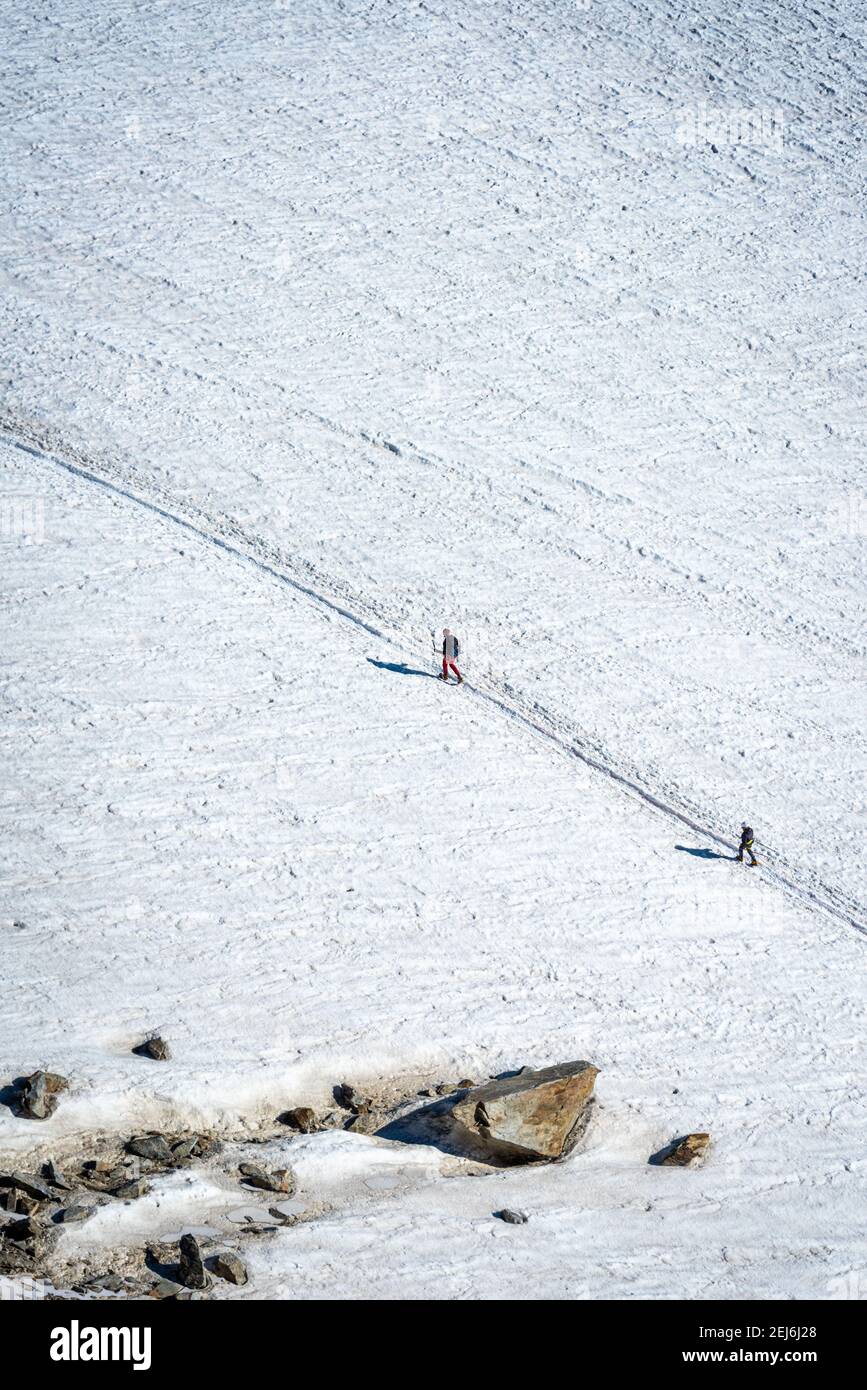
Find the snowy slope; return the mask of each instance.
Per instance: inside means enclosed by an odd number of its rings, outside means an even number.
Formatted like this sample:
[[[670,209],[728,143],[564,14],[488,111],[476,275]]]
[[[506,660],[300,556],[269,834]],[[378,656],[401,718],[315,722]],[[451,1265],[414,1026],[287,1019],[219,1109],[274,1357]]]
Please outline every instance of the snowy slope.
[[[388,1197],[353,1188],[337,1211],[271,1245],[252,1292],[354,1295],[377,1280],[384,1295],[539,1293],[826,1296],[834,1279],[867,1263],[854,1218],[864,1176],[863,940],[864,628],[864,265],[862,5],[691,7],[614,3],[97,5],[69,1],[51,14],[5,5],[0,423],[3,435],[4,955],[10,979],[0,1031],[4,1078],[45,1063],[73,1077],[73,1089],[38,1141],[170,1119],[232,1125],[326,1093],[342,1076],[479,1073],[585,1055],[601,1065],[599,1126],[589,1154],[555,1172],[483,1180],[432,1178]],[[716,1162],[685,1185],[643,1165],[658,1143],[690,1126],[715,1133]],[[430,629],[447,621],[461,633],[474,690],[446,691],[413,670],[430,671]],[[727,842],[748,815],[768,866],[757,876],[685,851]],[[512,1262],[485,1222],[508,1201],[545,1211]],[[155,1073],[128,1050],[152,1026],[171,1037],[176,1061]],[[0,1152],[27,1150],[34,1131],[1,1110]],[[763,135],[731,138],[742,111],[759,114]],[[351,1268],[328,1257],[332,1237],[356,1251]]]
[[[762,4],[674,9],[659,5],[329,3],[303,5],[65,5],[51,17],[10,6],[2,154],[10,188],[4,219],[5,418],[41,421],[91,453],[113,449],[173,490],[283,544],[416,635],[447,614],[472,634],[474,668],[504,675],[529,705],[538,703],[725,828],[748,816],[775,853],[860,898],[857,846],[865,761],[863,728],[864,382],[863,78],[856,69],[864,6]],[[763,121],[753,142],[735,139],[743,110]],[[714,118],[723,132],[684,144]]]
[[[7,552],[4,760],[19,790],[3,811],[15,851],[5,873],[4,964],[16,990],[5,995],[0,1052],[7,1075],[50,1064],[73,1081],[54,1119],[38,1126],[0,1110],[0,1153],[61,1148],[96,1130],[199,1123],[236,1129],[299,1102],[327,1105],[334,1082],[416,1072],[455,1078],[584,1054],[600,1065],[600,1108],[585,1154],[559,1169],[473,1178],[437,1174],[428,1151],[397,1157],[398,1188],[379,1191],[377,1140],[321,1135],[281,1153],[298,1170],[304,1199],[326,1204],[325,1215],[254,1251],[252,1296],[425,1296],[517,1296],[529,1276],[537,1296],[823,1296],[865,1257],[854,1215],[863,1202],[865,1130],[860,936],[842,923],[795,906],[761,875],[683,851],[701,844],[544,739],[534,738],[468,690],[444,690],[425,667],[393,670],[376,640],[270,575],[91,483],[7,449],[3,474],[8,496],[37,484],[46,501],[46,541]],[[677,1132],[708,1127],[715,1137],[714,1161],[699,1175],[647,1168],[647,1157]],[[516,1247],[489,1214],[510,1203],[532,1210],[532,1235]],[[175,1058],[165,1067],[130,1055],[130,1047],[154,1027],[171,1040]],[[185,1194],[174,1185],[150,1215],[155,1235],[178,1229]],[[186,1224],[200,1225],[228,1204],[194,1185],[187,1195]],[[125,1234],[140,1241],[142,1213],[132,1204]]]

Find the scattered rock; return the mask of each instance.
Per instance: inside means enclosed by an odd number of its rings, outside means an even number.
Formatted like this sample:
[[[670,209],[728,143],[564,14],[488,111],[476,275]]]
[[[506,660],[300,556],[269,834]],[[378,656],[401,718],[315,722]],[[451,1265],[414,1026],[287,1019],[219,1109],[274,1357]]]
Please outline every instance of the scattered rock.
[[[32,1274],[32,1261],[25,1252],[12,1242],[0,1241],[0,1275],[11,1277],[21,1274]]]
[[[60,1169],[56,1165],[53,1160],[49,1160],[44,1166],[43,1171],[46,1178],[53,1186],[65,1190],[72,1190],[72,1185],[68,1182]]]
[[[380,1127],[381,1120],[371,1111],[361,1111],[351,1115],[344,1123],[343,1128],[357,1134],[374,1134]]]
[[[173,1159],[172,1149],[164,1136],[159,1134],[151,1134],[133,1137],[126,1145],[127,1152],[155,1162],[170,1165]]]
[[[342,1083],[335,1088],[334,1092],[335,1100],[345,1109],[351,1110],[356,1115],[370,1112],[372,1103],[369,1099],[361,1096],[354,1087],[346,1083]]]
[[[81,1221],[87,1219],[95,1208],[83,1204],[73,1203],[57,1213],[55,1219],[58,1223],[69,1224]]]
[[[297,1107],[278,1116],[281,1122],[298,1131],[305,1134],[313,1133],[317,1129],[315,1112],[309,1107]]]
[[[209,1280],[205,1270],[197,1239],[191,1234],[186,1234],[181,1237],[180,1244],[180,1259],[178,1267],[178,1280],[185,1287],[191,1289],[206,1289],[209,1285]]]
[[[695,1132],[679,1138],[651,1157],[650,1162],[662,1166],[687,1166],[704,1157],[710,1143],[710,1134],[701,1132]]]
[[[473,1088],[475,1083],[469,1079],[464,1079],[457,1082],[457,1090],[464,1090]]]
[[[500,1160],[507,1162],[550,1161],[564,1157],[575,1145],[589,1118],[588,1106],[599,1069],[585,1061],[576,1061],[533,1071],[525,1067],[518,1075],[470,1089],[458,1099],[452,1110],[452,1123],[456,1130]]]
[[[37,1178],[17,1171],[10,1174],[0,1175],[0,1187],[5,1187],[19,1191],[38,1202],[56,1200],[50,1188]]]
[[[182,1285],[160,1277],[155,1283],[150,1290],[148,1296],[157,1299],[176,1298],[182,1291]]]
[[[6,1196],[6,1206],[7,1212],[18,1212],[18,1216],[35,1216],[43,1202],[38,1202],[35,1197],[28,1197],[28,1194],[19,1192],[17,1187],[10,1187]]]
[[[209,1261],[209,1267],[218,1277],[236,1285],[246,1284],[248,1280],[248,1274],[246,1266],[239,1256],[231,1252],[220,1252]]]
[[[6,1194],[5,1206],[6,1212],[22,1215],[34,1215],[39,1211],[41,1203],[14,1188],[9,1188]]]
[[[526,1224],[529,1218],[525,1213],[509,1209],[503,1209],[494,1213],[494,1216],[504,1222],[517,1225]]]
[[[133,1200],[145,1196],[150,1190],[150,1185],[146,1178],[138,1178],[123,1182],[111,1189],[112,1195],[117,1198],[125,1200]]]
[[[219,1154],[223,1146],[220,1141],[211,1136],[199,1134],[196,1137],[196,1144],[193,1152],[193,1156],[201,1158],[207,1158]]]
[[[268,1214],[283,1225],[294,1225],[297,1221],[297,1214],[293,1211],[283,1211],[279,1205],[268,1208]]]
[[[145,1056],[158,1061],[168,1061],[172,1057],[168,1044],[157,1034],[148,1038],[132,1051],[137,1055]]]
[[[294,1190],[294,1180],[290,1170],[286,1169],[281,1169],[270,1172],[256,1165],[244,1163],[239,1166],[239,1171],[247,1184],[261,1190],[286,1194],[291,1194]]]
[[[22,1114],[35,1119],[48,1119],[57,1107],[59,1094],[68,1088],[69,1082],[60,1075],[39,1070],[26,1078],[18,1093],[18,1105]]]
[[[7,1223],[2,1229],[2,1233],[5,1238],[20,1243],[29,1242],[39,1237],[40,1229],[34,1221],[32,1216],[28,1215],[18,1220]]]
[[[192,1157],[198,1145],[198,1140],[197,1135],[193,1137],[178,1141],[171,1146],[172,1163],[177,1164],[183,1162]]]
[[[110,1292],[121,1292],[125,1286],[125,1280],[118,1275],[113,1273],[94,1277],[88,1281],[89,1288],[104,1290]]]

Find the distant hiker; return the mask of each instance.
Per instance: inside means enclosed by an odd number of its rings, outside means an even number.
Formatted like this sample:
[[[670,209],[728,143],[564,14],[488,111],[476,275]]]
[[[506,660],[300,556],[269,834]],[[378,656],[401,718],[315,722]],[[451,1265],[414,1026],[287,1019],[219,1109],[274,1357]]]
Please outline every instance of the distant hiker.
[[[459,653],[459,643],[457,637],[448,629],[444,629],[443,634],[442,654],[443,658],[441,679],[448,682],[448,672],[450,668],[457,676],[457,683],[462,683],[463,679],[455,663]]]
[[[741,829],[741,837],[737,857],[738,862],[744,862],[744,851],[746,850],[750,856],[750,860],[749,867],[757,866],[758,862],[754,855],[753,850],[754,836],[752,828],[743,822]]]

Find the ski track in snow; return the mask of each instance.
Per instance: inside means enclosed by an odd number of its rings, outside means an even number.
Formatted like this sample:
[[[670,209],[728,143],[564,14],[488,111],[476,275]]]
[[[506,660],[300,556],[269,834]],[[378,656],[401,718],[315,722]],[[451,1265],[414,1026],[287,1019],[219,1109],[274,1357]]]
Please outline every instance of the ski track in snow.
[[[307,599],[325,607],[390,646],[408,661],[418,655],[403,642],[400,633],[387,629],[387,617],[368,602],[363,613],[354,610],[325,575],[315,572],[313,585],[295,571],[293,560],[285,551],[276,551],[260,537],[250,536],[224,518],[207,517],[192,508],[180,509],[178,501],[161,492],[147,496],[145,479],[109,468],[103,461],[98,471],[92,460],[74,460],[33,441],[29,442],[0,418],[0,433],[13,446],[110,490],[180,526],[294,588]],[[665,788],[652,789],[642,785],[636,770],[616,766],[602,749],[587,747],[583,735],[535,704],[530,711],[520,706],[518,692],[468,682],[469,693],[614,782],[619,789],[733,853],[736,847],[706,815],[674,804]],[[828,913],[867,936],[863,906],[808,874],[797,874],[789,864],[781,868],[769,864],[764,853],[760,870],[764,877],[806,905]]]

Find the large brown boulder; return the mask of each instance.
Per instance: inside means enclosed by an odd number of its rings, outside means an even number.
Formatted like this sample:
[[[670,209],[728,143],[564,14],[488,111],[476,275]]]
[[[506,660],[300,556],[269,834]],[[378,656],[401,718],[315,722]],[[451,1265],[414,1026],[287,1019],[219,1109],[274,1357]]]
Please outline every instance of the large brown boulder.
[[[515,1076],[476,1087],[468,1091],[452,1108],[452,1121],[457,1135],[464,1134],[473,1148],[480,1147],[500,1162],[550,1161],[561,1158],[570,1151],[583,1131],[588,1117],[587,1109],[599,1069],[587,1061],[574,1061],[534,1071],[526,1068]]]

